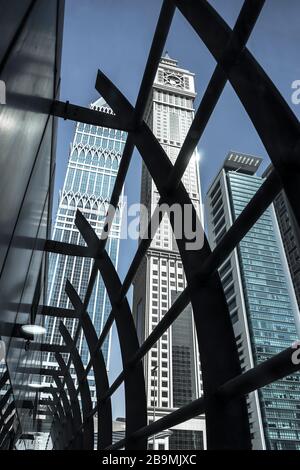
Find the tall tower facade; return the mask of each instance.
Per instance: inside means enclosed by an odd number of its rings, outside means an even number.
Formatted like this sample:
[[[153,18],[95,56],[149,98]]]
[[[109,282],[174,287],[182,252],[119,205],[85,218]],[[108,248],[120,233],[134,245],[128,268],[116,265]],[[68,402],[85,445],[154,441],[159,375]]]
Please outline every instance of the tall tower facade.
[[[76,127],[74,138],[70,148],[70,153],[65,180],[60,196],[56,220],[54,225],[53,240],[76,244],[85,244],[74,222],[77,209],[81,211],[99,236],[101,234],[108,206],[118,170],[126,138],[126,133],[118,130],[78,123]],[[65,292],[65,283],[68,278],[82,299],[85,295],[93,263],[93,259],[51,254],[49,264],[49,281],[48,304],[63,308],[73,308]],[[111,307],[103,281],[98,273],[93,293],[88,306],[88,312],[99,335],[110,312]],[[121,225],[121,211],[117,209],[106,248],[114,264],[117,266]],[[58,328],[60,318],[47,317],[47,342],[59,344],[62,340]],[[88,364],[89,356],[87,344],[81,335],[79,342],[79,350],[84,365]],[[102,98],[90,105],[92,109],[113,114],[111,110]],[[108,367],[111,337],[108,336],[101,349]],[[79,321],[72,319],[65,319],[64,322],[73,337]],[[52,354],[44,354],[44,367],[55,367],[56,361]],[[89,377],[92,398],[95,402],[95,388],[92,370]],[[47,376],[46,380],[51,381]],[[120,205],[122,205],[122,195]]]
[[[287,197],[283,189],[274,199],[274,206],[280,230],[290,271],[299,309],[300,309],[300,229],[295,218]],[[266,170],[263,175],[266,178],[271,171],[273,167],[270,165]]]
[[[156,420],[178,407],[188,403],[202,394],[200,363],[191,307],[187,308],[151,350],[144,360],[147,393],[149,421]],[[134,281],[133,312],[140,342],[145,340],[168,310],[179,294],[187,286],[180,256],[172,233],[172,229],[167,215],[165,214]],[[147,123],[164,149],[170,160],[174,163],[194,117],[194,103],[195,95],[194,74],[178,67],[177,62],[167,55],[160,60],[146,114]],[[205,447],[205,422],[203,417],[199,417],[172,429],[170,433],[164,433],[150,441],[149,447],[160,449],[193,449]],[[191,198],[196,211],[201,219],[201,201],[199,177],[198,154],[197,149],[193,155],[184,175],[183,182]],[[145,165],[142,166],[141,203],[147,207],[148,213],[153,213],[159,199],[159,193]],[[142,219],[140,225],[140,236],[144,234],[148,222]]]
[[[235,334],[242,370],[247,370],[270,358],[290,346],[296,340],[299,323],[299,313],[273,205],[271,205],[264,213],[220,267],[219,271],[228,305]],[[296,374],[278,381],[248,395],[247,397],[253,449],[300,449],[300,415],[299,410],[300,388],[300,375]],[[230,152],[225,160],[223,167],[213,182],[208,192],[206,200],[208,235],[212,248],[216,246],[264,181],[264,178],[257,176],[256,172],[261,162],[260,158],[234,152]]]

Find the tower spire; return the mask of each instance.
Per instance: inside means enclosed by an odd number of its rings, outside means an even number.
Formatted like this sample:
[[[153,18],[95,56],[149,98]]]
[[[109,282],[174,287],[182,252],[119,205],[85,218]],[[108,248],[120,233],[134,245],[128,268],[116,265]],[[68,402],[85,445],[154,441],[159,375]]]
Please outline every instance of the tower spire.
[[[176,66],[178,62],[177,60],[171,58],[168,51],[167,49],[161,59],[161,62],[169,65]]]

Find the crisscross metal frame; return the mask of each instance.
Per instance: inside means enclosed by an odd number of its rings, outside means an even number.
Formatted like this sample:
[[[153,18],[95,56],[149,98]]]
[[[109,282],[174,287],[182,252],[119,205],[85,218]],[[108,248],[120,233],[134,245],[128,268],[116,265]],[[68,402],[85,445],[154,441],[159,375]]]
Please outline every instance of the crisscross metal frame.
[[[75,223],[86,243],[86,247],[48,241],[47,250],[55,253],[95,258],[85,298],[81,300],[72,285],[67,281],[66,292],[74,308],[67,316],[80,319],[73,339],[62,324],[60,328],[69,357],[66,364],[57,347],[58,372],[42,370],[45,375],[52,374],[57,385],[52,395],[51,409],[55,416],[51,430],[54,448],[93,448],[93,417],[98,414],[98,449],[145,449],[148,437],[205,412],[208,449],[251,449],[251,442],[245,395],[272,382],[298,371],[300,366],[292,363],[291,356],[294,350],[290,348],[242,374],[229,312],[217,269],[238,244],[283,188],[300,226],[299,190],[300,186],[300,167],[299,163],[300,131],[299,122],[270,79],[247,49],[246,44],[264,4],[264,0],[246,0],[232,31],[206,0],[164,0],[135,107],[134,108],[110,80],[99,70],[95,87],[113,109],[115,116],[57,101],[53,103],[52,114],[63,118],[127,131],[128,135],[110,203],[113,207],[117,207],[134,149],[137,148],[160,193],[159,205],[165,203],[192,204],[181,180],[191,157],[216,106],[228,80],[231,84],[253,124],[275,168],[212,252],[206,239],[201,250],[190,252],[185,249],[185,240],[176,239],[185,272],[187,286],[179,296],[143,344],[139,345],[133,320],[126,295],[151,242],[150,238],[141,241],[122,284],[105,248],[111,222],[109,215],[104,223],[103,234],[99,239],[81,212],[77,211]],[[213,55],[217,63],[174,166],[170,162],[162,147],[144,121],[144,116],[154,79],[176,8],[181,12]],[[147,424],[147,406],[142,359],[181,313],[190,301],[192,305],[200,354],[204,396],[174,411],[154,422]],[[98,339],[87,313],[87,309],[98,272],[102,275],[112,307],[111,312]],[[110,387],[102,354],[101,347],[114,321],[116,325],[121,349],[123,370]],[[125,386],[126,432],[125,438],[112,445],[111,396],[123,382]],[[84,370],[76,345],[82,331],[86,339],[90,354],[89,364]],[[95,376],[97,405],[92,409],[87,377],[92,368]],[[74,386],[70,373],[71,364],[75,365],[78,387]],[[56,346],[45,345],[43,349],[55,351]],[[54,311],[53,315],[64,317],[64,312]],[[63,419],[68,425],[63,428],[58,419]]]

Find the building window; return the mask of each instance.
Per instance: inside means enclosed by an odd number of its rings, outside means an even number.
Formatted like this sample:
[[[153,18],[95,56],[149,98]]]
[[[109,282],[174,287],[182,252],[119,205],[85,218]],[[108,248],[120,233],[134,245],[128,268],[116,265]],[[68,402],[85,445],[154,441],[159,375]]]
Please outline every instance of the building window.
[[[203,431],[186,430],[182,430],[172,429],[172,433],[169,440],[169,450],[204,450],[203,436]]]

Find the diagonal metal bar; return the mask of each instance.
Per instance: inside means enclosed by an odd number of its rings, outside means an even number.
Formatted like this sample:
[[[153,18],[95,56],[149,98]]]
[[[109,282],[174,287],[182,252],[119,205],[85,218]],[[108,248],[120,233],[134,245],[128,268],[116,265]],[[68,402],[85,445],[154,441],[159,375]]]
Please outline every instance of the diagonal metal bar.
[[[90,391],[87,379],[83,380],[84,372],[84,367],[79,353],[77,349],[73,347],[73,340],[69,332],[62,321],[59,326],[59,330],[62,336],[65,343],[70,351],[70,356],[74,366],[79,386],[82,406],[83,420],[85,423],[83,430],[83,441],[84,449],[93,449],[94,445],[94,424],[92,419],[86,419],[88,416],[92,408],[92,403],[91,398]]]
[[[201,137],[216,105],[223,91],[228,79],[223,67],[225,66],[227,71],[234,66],[246,44],[259,16],[265,2],[265,0],[246,0],[243,5],[228,42],[225,46],[220,60],[215,69],[207,87],[190,128],[178,155],[171,173],[166,183],[165,191],[175,190],[178,186],[183,176],[193,152]]]
[[[80,245],[72,244],[71,244],[64,242],[53,240],[47,240],[44,247],[43,248],[44,251],[59,254],[86,258],[86,257],[90,258],[92,257],[88,247]]]
[[[67,433],[65,431],[65,425],[66,421],[64,413],[61,404],[60,400],[56,400],[55,404],[53,400],[48,400],[48,406],[50,410],[57,428],[56,431],[56,438],[54,442],[54,447],[57,447],[59,449],[64,449],[64,447],[65,441],[67,437]],[[56,393],[54,390],[53,392],[54,396]]]
[[[40,305],[38,308],[38,315],[46,315],[51,317],[55,317],[74,318],[75,313],[72,309],[62,308],[54,306],[44,305]],[[23,303],[19,304],[14,303],[10,302],[5,305],[8,310],[15,311],[19,311],[23,313],[30,313],[32,308],[32,304]]]
[[[15,419],[16,413],[14,412],[12,416],[9,419],[4,425],[0,434],[0,449],[6,448],[5,447],[5,442],[9,432],[11,430],[13,423]]]
[[[117,116],[96,110],[72,104],[68,102],[63,102],[56,100],[53,101],[51,113],[55,116],[60,117],[66,120],[71,120],[88,124],[115,129],[123,130],[127,132],[131,132],[135,130],[133,122],[129,122],[121,116]]]
[[[68,398],[65,390],[59,377],[57,376],[56,375],[54,379],[56,384],[57,390],[56,390],[52,386],[53,391],[52,392],[54,397],[53,398],[55,403],[59,400],[61,399],[64,412],[66,419],[66,424],[67,428],[66,432],[67,436],[67,441],[65,444],[65,448],[66,448],[68,444],[75,429],[74,425],[74,421],[72,409],[71,405]],[[71,448],[73,448],[72,445]]]
[[[52,344],[44,343],[40,345],[39,344],[31,344],[30,347],[31,350],[39,350],[45,352],[49,352],[53,353],[57,352],[62,353],[68,353],[68,348],[62,345]]]
[[[73,420],[73,429],[80,429],[81,424],[82,420],[79,402],[76,392],[73,380],[70,373],[69,369],[66,364],[62,357],[59,353],[56,353],[55,356],[58,364],[63,374],[63,381],[61,384],[61,388],[63,389],[65,384],[66,384],[68,392],[70,399],[70,405],[72,410]],[[83,449],[83,437],[81,432],[77,432],[76,439],[73,446],[77,449]]]
[[[75,312],[71,309],[49,306],[45,305],[41,307],[41,311],[39,311],[39,315],[44,315],[52,317],[69,318],[77,318]]]
[[[87,312],[81,313],[80,321],[87,344],[90,352],[95,381],[97,401],[99,402],[98,413],[98,422],[97,445],[97,449],[103,449],[112,443],[112,416],[111,399],[107,400],[104,402],[100,402],[101,392],[104,393],[109,389],[109,384],[105,361],[101,349],[99,349],[97,354],[93,354],[96,348],[98,338],[94,327],[90,317]],[[82,303],[77,293],[69,281],[67,281],[66,292],[73,305],[75,310],[81,311],[82,307]],[[87,369],[82,376],[82,380],[85,380],[87,376]]]
[[[60,421],[59,416],[56,409],[53,405],[49,405],[48,410],[43,413],[51,415],[53,419],[54,427],[51,431],[51,436],[53,445],[53,449],[57,450],[61,450],[64,448],[63,429],[62,423]]]
[[[300,225],[299,191],[300,179],[299,151],[300,145],[300,126],[299,122],[270,79],[248,50],[244,48],[234,66],[228,68],[226,64],[222,65],[232,86],[245,109],[266,149],[273,164],[278,173],[298,223]],[[225,22],[211,5],[207,1],[183,0],[174,0],[175,4],[191,25],[218,62],[222,60],[224,45],[228,43],[232,31]]]
[[[127,371],[127,365],[131,357],[139,347],[137,336],[133,320],[127,299],[120,304],[116,306],[117,294],[121,286],[119,278],[111,260],[105,251],[101,259],[96,260],[96,265],[100,272],[106,288],[111,304],[115,306],[115,319],[120,345],[123,367]],[[126,436],[130,436],[135,430],[147,423],[147,407],[143,368],[141,363],[125,375],[124,385],[125,389],[126,431]],[[86,242],[91,248],[96,247],[100,242],[96,234],[93,229],[81,213],[77,211],[75,224]],[[135,449],[143,449],[146,445],[146,441],[142,441],[136,444]],[[128,448],[131,448],[130,442]]]
[[[280,353],[257,366],[232,379],[218,388],[214,393],[220,399],[225,403],[241,395],[247,394],[253,391],[263,387],[288,375],[290,375],[300,370],[300,364],[293,364],[291,359],[292,355],[296,350],[292,348],[288,348]],[[132,436],[132,439],[139,439],[142,437],[149,437],[162,431],[168,429],[205,412],[208,408],[211,397],[202,397],[186,405],[141,429]],[[121,448],[126,444],[126,438],[107,448],[107,450],[113,450]]]
[[[64,353],[68,353],[68,348],[67,350],[66,346],[49,343],[40,343],[31,341],[30,344],[30,351],[35,351],[50,352],[52,353],[57,352]],[[14,349],[19,349],[24,350],[24,344],[20,342],[21,343],[17,343],[14,345]]]

